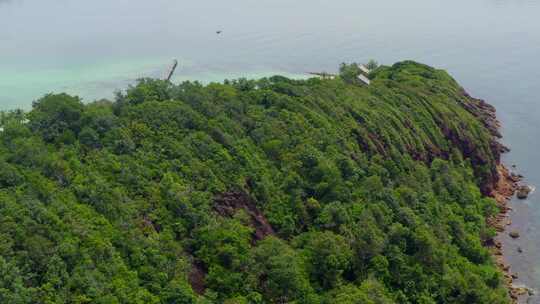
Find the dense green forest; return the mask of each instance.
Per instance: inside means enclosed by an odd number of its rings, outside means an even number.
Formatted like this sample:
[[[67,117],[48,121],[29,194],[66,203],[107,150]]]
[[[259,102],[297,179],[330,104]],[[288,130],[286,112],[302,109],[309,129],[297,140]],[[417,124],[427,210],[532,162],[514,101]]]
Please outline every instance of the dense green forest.
[[[165,303],[172,304],[317,303],[370,304],[403,303],[509,303],[502,277],[484,244],[494,236],[494,230],[486,225],[486,218],[498,212],[495,201],[487,196],[497,179],[498,146],[479,109],[479,101],[468,96],[446,72],[413,62],[402,62],[389,67],[383,65],[370,74],[371,86],[363,86],[345,78],[293,80],[278,76],[256,80],[243,79],[203,85],[195,81],[176,84],[147,78],[117,95],[115,101],[100,101],[84,104],[78,97],[51,93],[34,102],[31,112],[8,111],[1,116],[0,149],[0,303]]]

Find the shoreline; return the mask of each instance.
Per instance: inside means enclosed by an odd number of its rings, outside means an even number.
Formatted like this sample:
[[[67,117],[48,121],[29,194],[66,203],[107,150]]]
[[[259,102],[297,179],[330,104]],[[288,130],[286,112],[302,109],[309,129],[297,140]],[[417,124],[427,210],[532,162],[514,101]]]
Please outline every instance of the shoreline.
[[[520,297],[528,294],[528,289],[525,287],[516,287],[513,283],[515,275],[511,272],[510,266],[507,262],[502,249],[503,245],[498,238],[501,234],[507,232],[507,228],[511,223],[508,212],[512,210],[509,204],[517,190],[521,177],[512,173],[508,169],[503,163],[499,163],[497,170],[499,178],[490,197],[494,198],[500,210],[496,215],[487,219],[487,224],[496,229],[497,233],[496,237],[492,238],[487,245],[492,255],[497,266],[504,276],[504,282],[507,287],[510,298],[512,303],[517,303]]]
[[[518,190],[521,181],[523,177],[509,170],[501,160],[501,154],[510,152],[510,149],[503,145],[499,140],[503,137],[500,131],[501,124],[496,115],[496,108],[482,99],[474,98],[463,89],[462,93],[469,98],[469,103],[463,103],[464,107],[481,121],[490,132],[492,136],[493,151],[497,158],[496,171],[496,179],[491,182],[491,189],[486,196],[493,198],[499,208],[499,213],[485,219],[488,226],[493,227],[497,233],[493,238],[486,240],[485,245],[490,252],[497,267],[503,275],[504,284],[507,288],[511,303],[517,303],[526,296],[530,295],[530,289],[526,287],[513,285],[515,279],[517,279],[517,275],[512,272],[510,267],[503,252],[503,244],[500,238],[501,235],[508,232],[508,226],[512,224],[509,213],[512,209],[509,205]]]

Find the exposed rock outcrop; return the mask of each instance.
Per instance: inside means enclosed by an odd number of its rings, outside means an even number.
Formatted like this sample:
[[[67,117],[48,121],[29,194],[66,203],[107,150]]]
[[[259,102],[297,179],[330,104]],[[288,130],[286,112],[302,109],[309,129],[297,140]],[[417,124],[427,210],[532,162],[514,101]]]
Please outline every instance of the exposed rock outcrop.
[[[250,217],[252,226],[255,230],[253,237],[255,242],[256,241],[260,240],[269,235],[273,235],[274,231],[268,221],[257,207],[254,200],[244,191],[239,190],[237,191],[232,191],[223,193],[217,196],[214,200],[214,209],[221,215],[230,217],[234,215],[237,210],[243,209]]]
[[[479,118],[492,135],[497,138],[503,138],[499,130],[501,125],[497,118],[496,113],[495,107],[489,104],[483,100],[475,98],[470,95],[462,88],[462,94],[469,99],[462,102],[463,107],[475,116]],[[503,148],[503,150],[508,151],[508,148]]]
[[[491,151],[496,164],[500,164],[501,154],[505,153],[511,150],[498,141],[502,137],[500,130],[501,125],[496,115],[496,108],[484,101],[485,100],[475,98],[470,95],[462,88],[462,93],[466,98],[459,101],[465,109],[480,120],[492,136],[491,145]],[[483,184],[481,185],[481,189],[484,194],[493,196],[493,193],[497,191],[497,186],[501,177],[500,171],[496,168],[491,168],[490,172],[483,176]],[[478,160],[477,163],[482,164],[483,162],[482,156],[477,156]],[[473,158],[473,165],[475,165],[474,160]]]

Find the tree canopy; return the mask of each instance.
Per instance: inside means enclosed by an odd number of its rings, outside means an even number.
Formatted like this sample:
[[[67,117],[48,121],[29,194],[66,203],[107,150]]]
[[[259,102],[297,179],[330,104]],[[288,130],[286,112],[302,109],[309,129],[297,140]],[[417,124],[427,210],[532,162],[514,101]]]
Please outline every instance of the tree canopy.
[[[476,103],[446,72],[413,62],[405,62],[377,67],[371,74],[371,86],[358,86],[350,81],[357,71],[354,65],[342,65],[342,78],[294,80],[279,76],[254,80],[241,79],[203,85],[197,82],[172,83],[145,78],[118,95],[116,100],[83,104],[78,97],[52,93],[36,101],[29,113],[13,112],[1,114],[0,151],[0,303],[157,303],[169,304],[243,303],[341,303],[350,304],[424,303],[509,303],[502,277],[483,244],[495,235],[484,219],[498,211],[494,200],[485,196],[496,179],[495,167],[499,159],[490,131],[470,106]]]

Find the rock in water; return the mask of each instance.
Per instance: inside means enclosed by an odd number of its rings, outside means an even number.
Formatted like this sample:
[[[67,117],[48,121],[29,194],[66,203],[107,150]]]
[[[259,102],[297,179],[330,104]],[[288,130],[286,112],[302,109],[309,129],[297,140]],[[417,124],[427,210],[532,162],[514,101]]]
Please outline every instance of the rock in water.
[[[518,287],[516,288],[515,289],[515,290],[518,296],[519,295],[524,295],[529,293],[529,291],[527,287]]]
[[[520,235],[518,231],[514,230],[510,232],[509,235],[511,237],[515,239],[520,237]]]
[[[521,247],[517,247],[517,251],[518,253],[522,253],[523,251]]]
[[[518,187],[517,192],[517,197],[520,199],[526,199],[531,191],[532,190],[530,186],[526,185],[522,185]]]

